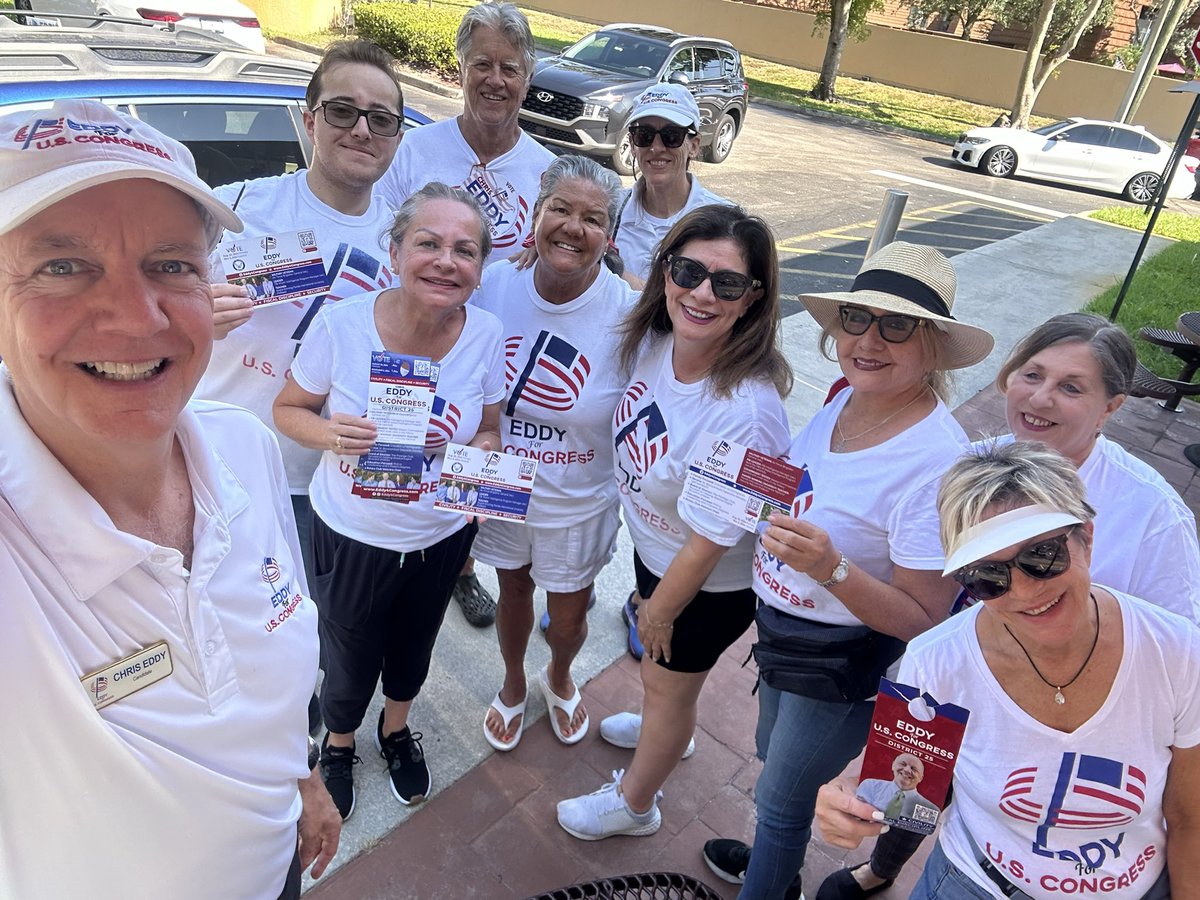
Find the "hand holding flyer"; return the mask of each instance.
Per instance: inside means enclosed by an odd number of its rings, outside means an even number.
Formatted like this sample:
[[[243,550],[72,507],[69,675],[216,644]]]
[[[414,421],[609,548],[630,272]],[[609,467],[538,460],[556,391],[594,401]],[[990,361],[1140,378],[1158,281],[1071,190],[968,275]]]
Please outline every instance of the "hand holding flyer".
[[[447,447],[436,494],[435,507],[460,511],[475,516],[521,522],[525,521],[538,463],[530,458],[451,443]]]
[[[244,287],[256,307],[295,300],[327,292],[330,287],[325,267],[312,229],[251,237],[238,237],[221,243],[218,248],[228,282]]]
[[[383,499],[405,502],[419,499],[421,478],[423,474],[425,439],[435,390],[432,378],[433,366],[428,358],[376,351],[372,353],[367,416],[377,425],[377,441],[368,453],[360,457],[351,493],[369,499]]]
[[[772,513],[793,514],[793,505],[807,472],[784,461],[706,432],[696,441],[696,452],[686,476],[682,496],[697,507],[747,531],[756,532]]]
[[[892,682],[885,678],[881,682],[856,796],[882,812],[887,825],[924,834],[932,833],[945,805],[954,767],[969,715],[969,710],[950,704],[940,704],[916,688]]]

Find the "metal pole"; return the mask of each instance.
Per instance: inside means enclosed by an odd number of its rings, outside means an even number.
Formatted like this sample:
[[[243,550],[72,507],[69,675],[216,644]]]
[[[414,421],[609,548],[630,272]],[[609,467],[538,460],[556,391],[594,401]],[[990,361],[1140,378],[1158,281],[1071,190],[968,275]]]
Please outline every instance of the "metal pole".
[[[894,240],[909,196],[907,192],[894,189],[887,189],[883,207],[866,251],[867,259],[881,248]]]
[[[1165,203],[1170,184],[1181,160],[1185,154],[1187,143],[1200,117],[1200,93],[1196,93],[1184,126],[1180,133],[1165,170],[1161,177],[1157,192],[1151,203],[1151,213],[1144,232],[1127,274],[1109,315],[1109,320],[1115,322],[1152,233],[1158,217]]]

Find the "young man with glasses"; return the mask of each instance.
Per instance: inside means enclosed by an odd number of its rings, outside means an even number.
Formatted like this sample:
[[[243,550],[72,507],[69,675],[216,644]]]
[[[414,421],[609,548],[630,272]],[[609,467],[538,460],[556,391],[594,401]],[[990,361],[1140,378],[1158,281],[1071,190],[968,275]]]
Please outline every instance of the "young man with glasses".
[[[237,211],[246,226],[239,240],[251,241],[283,232],[307,232],[318,247],[329,285],[328,292],[256,309],[244,287],[226,283],[219,253],[211,257],[215,336],[212,359],[195,395],[199,398],[226,401],[249,409],[274,430],[271,410],[305,334],[323,303],[391,285],[393,278],[381,240],[392,222],[391,208],[375,195],[375,186],[391,163],[401,139],[403,97],[390,54],[368,40],[338,42],[328,47],[307,88],[304,126],[313,146],[312,167],[291,173],[220,186],[214,193]],[[277,433],[286,466],[307,573],[312,574],[309,526],[308,485],[320,455]]]

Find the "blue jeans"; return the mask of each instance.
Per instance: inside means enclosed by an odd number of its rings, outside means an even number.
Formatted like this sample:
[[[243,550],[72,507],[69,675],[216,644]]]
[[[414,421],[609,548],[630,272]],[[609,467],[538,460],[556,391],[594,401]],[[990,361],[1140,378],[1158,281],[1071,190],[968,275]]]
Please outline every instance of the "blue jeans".
[[[759,716],[756,734],[757,753],[765,764],[755,789],[757,824],[751,858],[739,900],[778,900],[803,865],[810,836],[817,791],[823,784],[837,776],[865,745],[874,708],[873,702],[831,703],[773,689],[760,679],[758,691]]]
[[[948,860],[938,840],[929,857],[922,875],[910,896],[910,900],[931,900],[935,898],[942,900],[988,900],[993,897],[992,893],[976,884],[964,873]]]

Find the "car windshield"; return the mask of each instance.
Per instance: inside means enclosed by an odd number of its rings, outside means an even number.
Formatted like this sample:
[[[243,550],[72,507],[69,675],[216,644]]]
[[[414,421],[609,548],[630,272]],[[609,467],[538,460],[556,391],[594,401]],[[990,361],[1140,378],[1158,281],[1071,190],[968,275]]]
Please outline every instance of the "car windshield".
[[[1072,124],[1070,121],[1065,120],[1053,123],[1033,130],[1033,133],[1041,135],[1049,135]]]
[[[565,58],[623,74],[645,77],[651,77],[658,73],[666,59],[670,47],[659,42],[628,33],[599,31],[584,38],[562,53]]]

